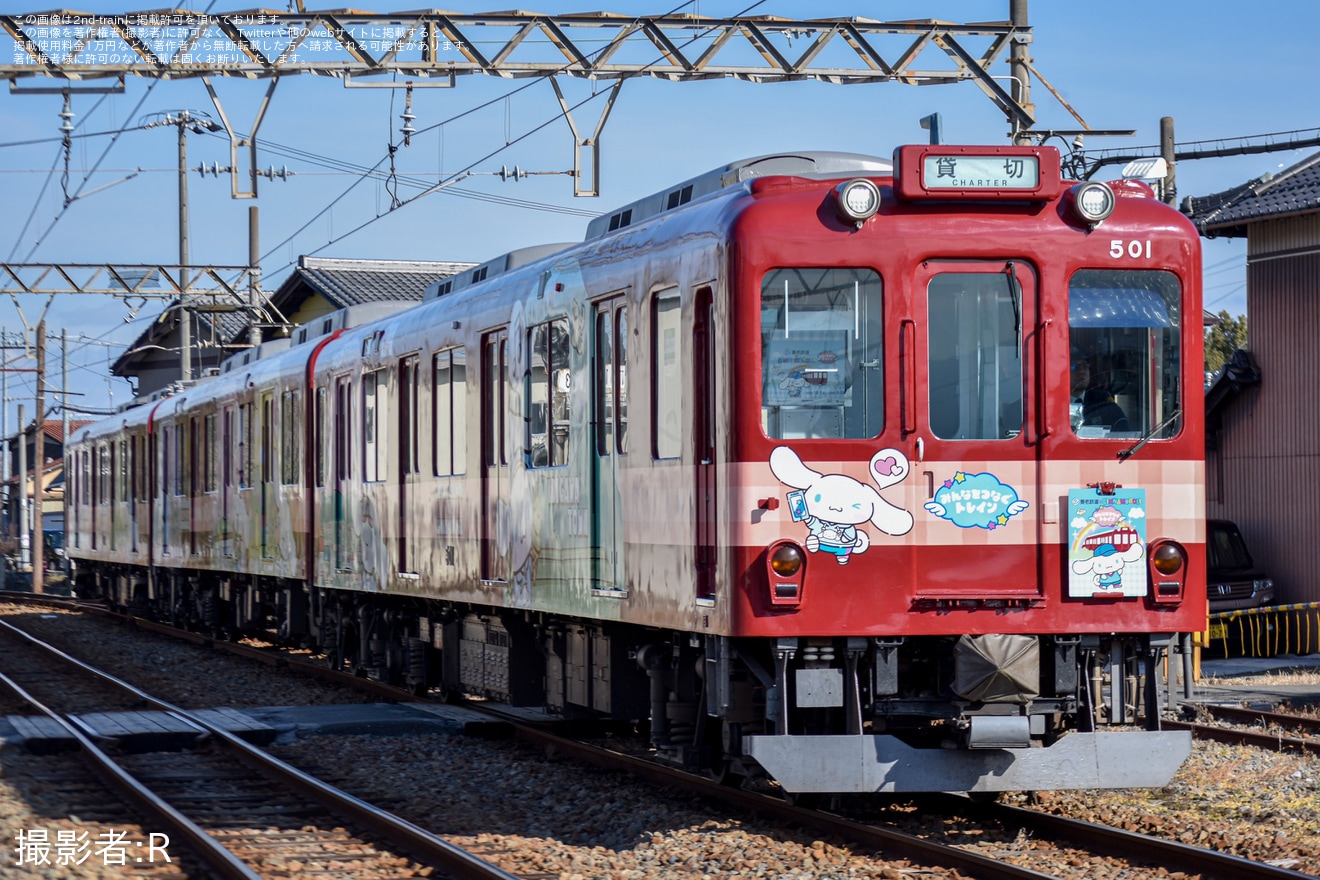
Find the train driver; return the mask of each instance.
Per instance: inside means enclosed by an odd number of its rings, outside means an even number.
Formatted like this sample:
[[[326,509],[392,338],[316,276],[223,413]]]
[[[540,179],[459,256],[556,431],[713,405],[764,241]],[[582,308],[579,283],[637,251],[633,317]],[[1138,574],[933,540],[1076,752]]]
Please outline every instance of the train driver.
[[[1071,379],[1070,420],[1075,432],[1082,433],[1078,429],[1084,426],[1106,428],[1111,434],[1130,431],[1128,419],[1123,409],[1116,401],[1111,390],[1098,384],[1093,384],[1089,360],[1077,357],[1071,366]]]

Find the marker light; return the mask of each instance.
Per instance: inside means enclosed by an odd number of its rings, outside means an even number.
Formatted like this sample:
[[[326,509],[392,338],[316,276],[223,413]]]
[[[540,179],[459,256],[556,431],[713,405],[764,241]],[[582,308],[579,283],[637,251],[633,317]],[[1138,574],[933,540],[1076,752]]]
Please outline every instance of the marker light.
[[[854,223],[859,229],[865,221],[876,214],[880,207],[881,199],[879,188],[871,180],[859,178],[839,184],[835,189],[839,212],[842,218]]]
[[[1160,538],[1151,541],[1148,552],[1150,600],[1157,605],[1177,605],[1183,601],[1186,584],[1187,566],[1187,553],[1181,544],[1169,539]]]
[[[1182,566],[1184,561],[1178,546],[1172,543],[1164,543],[1159,546],[1152,555],[1152,564],[1161,575],[1174,575]]]
[[[806,559],[804,550],[794,542],[787,540],[779,540],[767,547],[765,558],[769,606],[789,611],[798,608],[803,601],[805,566]]]
[[[770,565],[775,573],[784,577],[791,577],[796,574],[801,567],[804,560],[801,550],[794,544],[784,543],[775,548],[770,559]]]
[[[1111,188],[1106,184],[1099,182],[1085,182],[1072,187],[1072,201],[1075,211],[1083,221],[1094,227],[1111,215],[1115,206],[1115,197]]]

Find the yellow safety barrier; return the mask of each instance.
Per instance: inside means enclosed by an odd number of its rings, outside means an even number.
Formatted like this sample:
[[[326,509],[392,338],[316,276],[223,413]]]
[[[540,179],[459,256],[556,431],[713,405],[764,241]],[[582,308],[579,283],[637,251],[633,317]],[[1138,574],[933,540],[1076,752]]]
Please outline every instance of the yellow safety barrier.
[[[1268,657],[1286,653],[1299,655],[1320,652],[1320,602],[1277,605],[1210,614],[1207,632],[1196,634],[1195,644],[1211,648],[1216,640],[1221,643],[1224,658],[1229,656],[1230,635],[1237,635],[1236,642],[1243,656]]]

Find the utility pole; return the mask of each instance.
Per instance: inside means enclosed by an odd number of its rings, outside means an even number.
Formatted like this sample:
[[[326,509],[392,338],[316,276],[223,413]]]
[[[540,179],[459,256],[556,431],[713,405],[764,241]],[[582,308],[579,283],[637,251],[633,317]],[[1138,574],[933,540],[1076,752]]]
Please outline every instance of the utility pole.
[[[18,451],[19,483],[19,568],[21,572],[30,559],[30,547],[23,546],[24,541],[30,541],[27,507],[28,497],[27,485],[26,432],[24,422],[25,412],[24,405],[20,403],[17,410],[19,426],[19,447]]]
[[[7,423],[8,404],[7,391],[8,370],[3,368],[0,372],[0,444],[3,448],[4,458],[0,470],[5,485],[4,510],[4,537],[8,538],[11,530],[10,511],[11,492],[8,488],[8,481],[10,474],[10,453]],[[8,556],[0,552],[0,587],[8,588]],[[0,329],[0,357],[7,362],[6,333]]]
[[[34,504],[32,546],[33,552],[32,591],[37,594],[44,593],[44,544],[43,511],[45,497],[44,480],[45,463],[44,448],[45,371],[46,353],[45,337],[46,325],[43,318],[37,325],[36,336],[36,356],[37,362],[36,385],[36,415],[34,443]]]
[[[186,137],[188,125],[193,121],[189,112],[183,109],[173,118],[178,129],[178,158],[179,262],[181,267],[187,267],[189,257],[188,232],[187,162]],[[191,350],[191,315],[187,306],[188,273],[186,268],[181,268],[179,305],[181,314],[179,323],[180,329],[181,357],[180,366],[181,380],[186,383],[192,379]]]
[[[61,336],[62,378],[61,410],[62,414],[61,457],[63,473],[66,517],[63,526],[64,536],[61,567],[65,577],[65,588],[72,594],[72,583],[71,560],[68,554],[68,541],[69,525],[67,517],[69,490],[73,483],[71,464],[67,457],[68,441],[70,426],[68,399],[69,391],[67,338],[67,328],[62,328]]]
[[[1031,117],[1035,117],[1035,108],[1030,99],[1030,51],[1029,40],[1031,33],[1028,18],[1028,0],[1010,0],[1010,24],[1017,32],[1014,37],[1010,52],[1010,73],[1012,77],[1012,96],[1015,103]],[[1019,145],[1030,145],[1032,140],[1028,131],[1020,129],[1015,122],[1014,127],[1014,144]]]
[[[250,205],[249,213],[249,299],[251,327],[249,333],[249,343],[254,347],[260,345],[262,340],[262,329],[256,326],[260,303],[260,274],[259,225],[258,206]]]
[[[1160,142],[1161,156],[1166,160],[1167,170],[1162,189],[1163,200],[1170,205],[1177,205],[1177,199],[1175,157],[1174,122],[1173,117],[1162,117],[1160,121]]]

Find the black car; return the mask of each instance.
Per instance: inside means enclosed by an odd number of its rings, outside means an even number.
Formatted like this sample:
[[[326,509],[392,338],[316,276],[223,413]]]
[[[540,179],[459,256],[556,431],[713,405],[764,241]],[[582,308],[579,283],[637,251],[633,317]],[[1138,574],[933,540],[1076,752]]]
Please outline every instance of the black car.
[[[1252,608],[1273,603],[1275,595],[1273,582],[1266,573],[1257,567],[1236,524],[1227,520],[1209,519],[1207,523],[1207,588],[1210,613]]]

